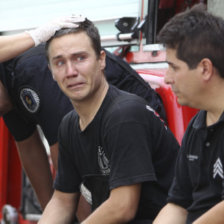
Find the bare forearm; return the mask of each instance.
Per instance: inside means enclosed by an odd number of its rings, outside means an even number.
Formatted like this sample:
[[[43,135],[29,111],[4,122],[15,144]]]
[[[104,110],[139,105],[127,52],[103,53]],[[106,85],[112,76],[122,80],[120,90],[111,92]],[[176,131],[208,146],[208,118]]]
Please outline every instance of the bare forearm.
[[[159,213],[155,220],[154,220],[153,224],[185,224],[186,222],[187,214],[187,210],[181,207],[174,204],[169,203],[164,207],[163,208]]]
[[[209,223],[216,224],[223,224],[224,222],[224,202],[220,202],[220,203],[213,207],[205,213],[194,222],[192,223],[195,224],[211,224]]]
[[[1,36],[0,39],[0,62],[2,62],[11,59],[16,56],[24,52],[30,48],[34,46],[34,42],[30,35],[24,32],[24,33],[14,35],[6,36]]]
[[[124,219],[123,221],[122,215],[119,215],[119,208],[117,211],[118,206],[116,205],[109,204],[108,202],[105,202],[89,216],[86,220],[81,223],[84,224],[106,224],[104,223],[111,224],[117,224],[126,223]]]
[[[45,209],[41,218],[38,223],[39,224],[66,224],[71,224],[75,217],[76,207],[79,195],[78,194],[74,194],[64,193],[57,191],[55,191],[52,198]]]
[[[48,159],[45,148],[43,144],[37,131],[37,129],[30,137],[25,140],[18,142],[17,143],[18,150],[22,165],[37,195],[39,201],[41,205],[41,206],[43,210],[49,201],[53,193],[53,182],[49,164]]]
[[[70,224],[74,219],[74,215],[71,214],[73,214],[72,211],[70,213],[67,207],[63,206],[59,205],[61,204],[56,205],[52,205],[51,202],[50,202],[47,206],[41,218],[38,223],[39,224],[63,224]]]
[[[110,197],[100,206],[81,224],[116,224],[127,223],[132,220],[135,216],[136,212],[138,208],[141,187],[140,183],[135,185],[129,186],[125,186],[114,189],[110,192]]]

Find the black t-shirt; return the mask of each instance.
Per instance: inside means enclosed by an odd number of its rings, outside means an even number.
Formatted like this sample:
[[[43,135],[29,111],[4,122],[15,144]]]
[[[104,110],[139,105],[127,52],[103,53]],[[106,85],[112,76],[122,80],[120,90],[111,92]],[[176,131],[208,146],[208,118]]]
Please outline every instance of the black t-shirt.
[[[36,125],[40,125],[50,145],[51,145],[57,142],[57,137],[58,127],[63,116],[73,109],[70,101],[62,92],[59,88],[56,82],[52,79],[52,75],[48,67],[48,64],[45,53],[44,45],[39,45],[39,46],[31,49],[20,56],[4,64],[4,69],[1,70],[1,78],[11,97],[15,107],[15,110],[4,116],[4,119],[11,132],[17,141],[23,140],[30,136],[35,131]],[[132,92],[145,98],[154,109],[165,119],[165,110],[159,97],[153,89],[124,61],[118,57],[106,51],[106,62],[105,75],[108,81],[121,89]]]
[[[91,192],[96,207],[104,201],[108,196],[110,190],[122,186],[142,183],[142,191],[138,213],[136,218],[141,219],[154,219],[158,212],[166,202],[167,194],[173,175],[175,160],[179,146],[174,136],[164,124],[153,112],[151,107],[147,105],[145,100],[135,95],[124,92],[119,90],[115,87],[110,86],[109,90],[98,112],[93,120],[83,132],[79,127],[79,118],[75,111],[70,112],[63,120],[59,132],[59,155],[58,172],[56,177],[55,186],[56,189],[64,192],[75,192],[79,191],[79,186],[83,182]]]
[[[223,113],[218,122],[206,128],[206,111],[200,111],[192,120],[189,125],[184,136],[177,161],[177,166],[175,170],[175,177],[170,190],[169,193],[168,201],[179,205],[187,209],[189,213],[187,223],[191,223],[209,209],[224,199],[224,172],[223,168],[224,162],[224,115]]]

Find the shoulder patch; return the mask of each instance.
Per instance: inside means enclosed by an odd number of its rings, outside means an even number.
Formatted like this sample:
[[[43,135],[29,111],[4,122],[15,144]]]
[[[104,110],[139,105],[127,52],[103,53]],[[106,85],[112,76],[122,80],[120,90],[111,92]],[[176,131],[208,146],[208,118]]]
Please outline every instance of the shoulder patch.
[[[23,104],[27,110],[31,113],[33,113],[37,112],[40,106],[40,99],[38,95],[35,91],[30,88],[22,88],[20,91],[20,98]]]

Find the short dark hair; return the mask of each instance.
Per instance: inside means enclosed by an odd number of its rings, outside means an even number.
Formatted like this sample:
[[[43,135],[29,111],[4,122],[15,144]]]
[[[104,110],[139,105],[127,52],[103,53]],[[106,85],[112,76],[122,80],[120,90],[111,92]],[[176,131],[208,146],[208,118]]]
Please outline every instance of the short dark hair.
[[[168,22],[164,26],[159,33],[157,39],[159,42],[164,44],[167,48],[176,49],[177,53],[177,58],[186,62],[189,68],[192,69],[196,67],[200,61],[204,58],[209,58],[218,71],[220,75],[224,78],[224,62],[223,64],[224,56],[224,20],[220,17],[218,17],[206,11],[206,7],[202,4],[198,4],[191,9],[176,15]]]
[[[86,19],[84,20],[86,21],[81,22],[77,28],[64,28],[62,29],[57,31],[54,36],[51,37],[46,43],[45,50],[46,48],[47,59],[48,57],[48,49],[50,44],[53,39],[69,34],[81,32],[86,32],[91,41],[92,46],[96,54],[97,58],[99,58],[101,50],[101,42],[99,32],[95,25],[90,20]]]

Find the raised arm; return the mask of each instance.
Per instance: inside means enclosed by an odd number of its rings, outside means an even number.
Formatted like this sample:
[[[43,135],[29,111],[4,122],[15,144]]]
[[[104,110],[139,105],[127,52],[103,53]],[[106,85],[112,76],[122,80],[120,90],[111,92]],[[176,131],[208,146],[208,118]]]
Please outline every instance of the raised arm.
[[[70,28],[73,27],[77,27],[79,22],[82,22],[85,18],[81,16],[70,16],[72,17],[61,18],[45,24],[36,29],[28,31],[23,33],[12,35],[4,36],[0,36],[0,62],[2,62],[10,59],[24,52],[30,48],[48,40],[56,31],[64,27]]]
[[[180,206],[176,205],[172,203],[169,203],[165,206],[164,206],[157,216],[153,223],[154,224],[185,224],[186,222],[187,214],[187,210]]]
[[[34,46],[35,43],[29,34],[24,32],[19,34],[7,36],[1,36],[0,39],[0,62],[2,62],[10,59],[16,56]]]
[[[135,184],[137,185],[125,186],[119,187],[112,190],[108,199],[93,212],[82,224],[114,224],[127,223],[133,219],[135,217],[139,202],[139,200],[141,189],[141,184]]]

